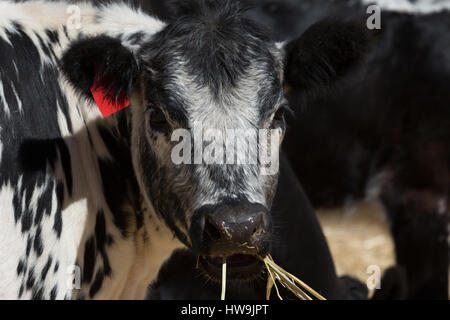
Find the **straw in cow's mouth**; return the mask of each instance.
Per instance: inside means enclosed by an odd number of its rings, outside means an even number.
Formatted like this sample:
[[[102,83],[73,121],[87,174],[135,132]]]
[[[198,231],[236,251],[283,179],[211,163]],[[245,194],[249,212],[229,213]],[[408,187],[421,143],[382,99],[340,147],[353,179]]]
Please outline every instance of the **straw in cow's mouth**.
[[[267,255],[265,258],[261,258],[265,264],[268,274],[268,278],[266,292],[266,299],[268,300],[270,296],[273,286],[275,286],[279,299],[283,300],[279,291],[276,283],[277,281],[284,287],[290,291],[298,298],[301,300],[314,300],[314,298],[321,300],[326,300],[325,298],[310,287],[305,283],[296,277],[277,265],[272,259],[271,255]],[[307,291],[308,293],[304,292]],[[308,295],[311,294],[312,296]]]
[[[283,300],[277,285],[277,281],[285,288],[292,292],[299,300],[314,300],[314,298],[320,300],[326,300],[325,298],[310,287],[305,283],[276,264],[270,254],[265,257],[265,258],[259,257],[264,263],[267,269],[268,277],[266,291],[266,299],[269,300],[273,287],[275,287],[278,296],[280,300]],[[226,285],[227,263],[226,257],[223,257],[222,264],[222,277],[221,300],[225,300],[226,294]]]
[[[222,271],[222,287],[221,296],[221,300],[225,300],[226,286],[226,257],[223,258]]]

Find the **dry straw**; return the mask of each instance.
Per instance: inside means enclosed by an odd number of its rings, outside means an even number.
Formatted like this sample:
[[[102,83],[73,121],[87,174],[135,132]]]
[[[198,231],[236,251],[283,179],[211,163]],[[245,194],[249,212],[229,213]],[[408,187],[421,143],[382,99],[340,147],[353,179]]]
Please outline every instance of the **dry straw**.
[[[284,287],[290,291],[298,298],[302,300],[314,300],[314,298],[321,300],[326,300],[325,298],[310,287],[305,283],[279,266],[275,263],[270,255],[268,255],[262,259],[265,264],[268,273],[268,277],[266,293],[266,299],[269,299],[273,287],[274,285],[278,296],[280,300],[283,300],[277,286],[276,281],[277,281]],[[307,291],[308,293],[304,292]]]
[[[265,265],[268,273],[267,277],[266,298],[268,301],[273,288],[274,286],[279,299],[283,300],[277,285],[277,281],[284,287],[293,293],[298,298],[301,300],[314,300],[314,298],[321,300],[327,300],[305,283],[276,264],[273,260],[271,255],[267,255],[265,258],[261,258]],[[225,300],[225,295],[227,284],[227,261],[224,256],[222,266],[222,292],[220,296],[220,300]]]
[[[277,281],[285,288],[292,292],[295,296],[301,300],[314,300],[314,298],[321,300],[326,300],[325,298],[310,287],[305,283],[276,264],[270,254],[264,258],[261,258],[265,265],[268,273],[266,292],[266,300],[270,299],[271,292],[274,286],[280,300],[283,300],[276,283]],[[221,300],[225,300],[226,286],[226,259],[224,256],[222,267],[222,283]]]

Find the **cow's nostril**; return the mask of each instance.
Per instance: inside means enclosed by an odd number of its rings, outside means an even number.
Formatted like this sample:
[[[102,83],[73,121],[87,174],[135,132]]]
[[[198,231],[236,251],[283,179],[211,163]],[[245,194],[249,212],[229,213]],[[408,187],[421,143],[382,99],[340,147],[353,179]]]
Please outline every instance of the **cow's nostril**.
[[[213,224],[206,220],[204,230],[205,237],[209,238],[207,240],[217,241],[221,239],[221,233]]]

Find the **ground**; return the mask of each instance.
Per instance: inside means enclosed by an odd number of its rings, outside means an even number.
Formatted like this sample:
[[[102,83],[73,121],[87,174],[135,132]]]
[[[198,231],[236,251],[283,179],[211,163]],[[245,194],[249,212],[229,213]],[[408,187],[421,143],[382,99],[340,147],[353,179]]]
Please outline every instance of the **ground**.
[[[379,202],[362,202],[342,209],[330,210],[318,210],[318,217],[328,241],[336,266],[339,275],[351,275],[356,277],[365,283],[372,274],[367,272],[368,267],[374,265],[379,267],[382,273],[387,268],[395,263],[394,248],[392,238],[390,234],[388,222],[383,208]]]

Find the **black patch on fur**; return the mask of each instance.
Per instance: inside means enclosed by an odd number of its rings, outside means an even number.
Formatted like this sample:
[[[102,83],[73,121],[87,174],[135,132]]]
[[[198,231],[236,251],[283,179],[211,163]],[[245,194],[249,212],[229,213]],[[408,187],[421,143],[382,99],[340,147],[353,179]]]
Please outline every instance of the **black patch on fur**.
[[[102,210],[100,210],[97,214],[96,222],[95,227],[95,235],[97,247],[97,249],[99,252],[103,250],[105,246],[106,238],[106,224],[104,214]]]
[[[15,223],[17,224],[22,215],[22,210],[19,210],[21,204],[21,200],[19,197],[19,193],[16,186],[13,199],[13,205],[15,209],[14,211],[14,215]]]
[[[103,183],[103,191],[107,203],[113,215],[113,221],[124,237],[126,237],[129,224],[129,214],[122,209],[125,198],[127,194],[126,183],[121,174],[121,169],[115,161],[98,159],[98,163]]]
[[[36,231],[36,233],[34,237],[33,246],[33,248],[37,256],[38,257],[42,255],[43,251],[43,245],[41,237],[41,227],[39,226]]]
[[[42,140],[32,139],[26,140],[20,147],[19,154],[20,158],[19,159],[22,170],[30,173],[45,170],[48,163],[54,171],[55,169],[56,161],[59,160],[63,169],[67,187],[67,191],[71,196],[73,183],[72,172],[72,168],[69,150],[65,142],[61,137],[56,139]]]
[[[21,284],[18,295],[18,296],[20,299],[23,294],[24,290],[24,284]]]
[[[34,225],[37,226],[41,224],[42,218],[45,212],[46,216],[50,216],[51,212],[51,208],[49,208],[49,203],[52,203],[52,201],[54,190],[54,182],[50,181],[41,195],[38,200],[37,205],[36,214],[34,218]]]
[[[31,236],[28,236],[27,239],[26,254],[26,256],[29,256],[31,251],[33,241]]]
[[[53,230],[55,231],[58,238],[59,239],[61,235],[62,229],[62,209],[61,207],[64,200],[64,187],[62,183],[58,183],[57,187],[56,188],[56,193],[58,201],[58,207],[55,213],[54,220]]]
[[[95,235],[97,248],[97,252],[101,254],[103,260],[104,270],[105,275],[109,276],[112,271],[110,265],[109,260],[106,249],[107,241],[106,228],[106,224],[104,215],[103,211],[99,211],[97,215],[96,223],[95,228]]]
[[[66,26],[63,26],[63,31],[65,35],[66,38],[70,40],[70,35],[69,34]]]
[[[25,264],[22,259],[20,260],[19,261],[19,262],[17,266],[17,275],[20,276],[25,270]]]
[[[58,149],[60,157],[61,164],[63,169],[66,181],[67,191],[69,195],[69,197],[72,193],[73,184],[72,171],[70,153],[66,143],[61,139],[57,140]]]
[[[26,286],[27,290],[29,290],[34,286],[35,282],[34,271],[34,267],[29,270],[28,275],[26,282]]]
[[[313,89],[317,89],[331,84],[346,74],[350,69],[355,67],[363,58],[367,52],[370,43],[369,36],[366,26],[361,22],[342,22],[331,20],[324,20],[313,25],[299,38],[289,43],[286,49],[286,64],[285,68],[286,78],[286,83],[298,89],[307,91]]]
[[[41,275],[41,281],[44,281],[47,275],[53,261],[52,256],[50,255],[45,265],[42,270]]]
[[[50,293],[50,300],[55,300],[57,295],[57,288],[58,288],[56,284],[52,289]]]
[[[33,217],[33,215],[30,209],[26,209],[23,213],[21,221],[22,223],[21,229],[22,233],[29,231],[32,225]],[[30,192],[29,194],[31,194]]]
[[[85,246],[84,255],[83,277],[83,283],[90,283],[92,279],[94,272],[96,257],[95,239],[94,237],[90,237],[86,242]]]
[[[98,270],[95,276],[95,278],[90,288],[89,293],[90,298],[93,298],[97,292],[101,289],[103,282],[104,277],[104,273],[102,269]]]
[[[120,40],[102,35],[97,37],[82,39],[73,43],[63,56],[60,63],[60,68],[75,88],[87,98],[92,99],[91,89],[97,72],[98,79],[103,79],[105,76],[114,75],[113,81],[109,81],[105,83],[100,82],[100,86],[106,90],[107,94],[107,98],[114,102],[116,102],[120,94],[125,91],[129,94],[139,74],[139,68],[135,58],[132,53],[121,44]]]
[[[43,300],[44,298],[44,290],[41,286],[40,288],[32,290],[32,300]]]
[[[107,244],[108,246],[112,246],[114,243],[114,239],[112,235],[108,234],[107,237]]]
[[[59,37],[58,32],[54,30],[46,29],[45,32],[49,40],[54,44],[59,44]]]
[[[131,35],[126,39],[129,44],[133,45],[137,45],[141,44],[143,40],[145,37],[145,33],[141,32],[137,32]]]
[[[39,42],[39,44],[42,50],[46,56],[52,59],[52,61],[57,61],[56,55],[55,55],[53,51],[50,47],[42,38],[37,32],[34,32],[35,35]]]

